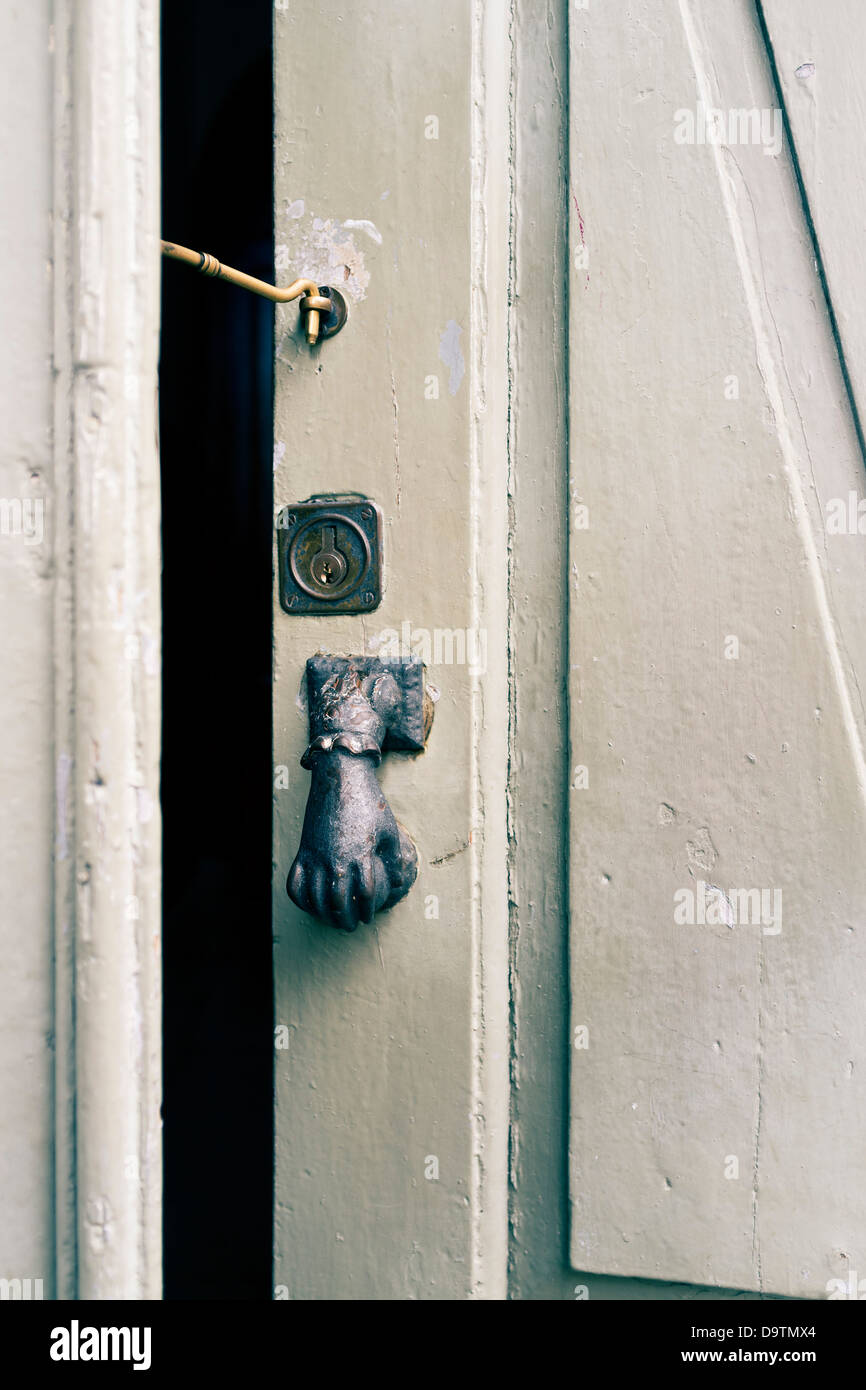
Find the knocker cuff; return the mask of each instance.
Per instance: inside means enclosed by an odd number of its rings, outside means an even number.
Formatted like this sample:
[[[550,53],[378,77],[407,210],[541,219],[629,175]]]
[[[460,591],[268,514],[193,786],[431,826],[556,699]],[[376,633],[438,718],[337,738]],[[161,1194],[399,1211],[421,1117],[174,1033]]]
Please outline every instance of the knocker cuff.
[[[373,757],[377,765],[381,760],[381,748],[374,736],[358,733],[339,732],[335,734],[320,735],[310,743],[300,760],[301,766],[307,770],[311,769],[315,755],[338,749],[360,756],[368,755]]]

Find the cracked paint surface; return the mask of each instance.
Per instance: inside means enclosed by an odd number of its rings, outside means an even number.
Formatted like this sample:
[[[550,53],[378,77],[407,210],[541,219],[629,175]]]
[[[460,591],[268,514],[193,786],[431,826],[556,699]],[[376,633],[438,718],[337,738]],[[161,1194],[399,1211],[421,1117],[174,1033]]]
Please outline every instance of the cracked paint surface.
[[[382,245],[382,235],[371,220],[360,218],[324,218],[311,214],[302,198],[291,201],[285,199],[282,219],[284,240],[278,241],[275,252],[276,269],[290,274],[307,276],[320,284],[331,284],[356,304],[365,298],[370,284],[370,273],[366,266],[364,251],[356,240],[356,234],[362,234],[375,245]]]

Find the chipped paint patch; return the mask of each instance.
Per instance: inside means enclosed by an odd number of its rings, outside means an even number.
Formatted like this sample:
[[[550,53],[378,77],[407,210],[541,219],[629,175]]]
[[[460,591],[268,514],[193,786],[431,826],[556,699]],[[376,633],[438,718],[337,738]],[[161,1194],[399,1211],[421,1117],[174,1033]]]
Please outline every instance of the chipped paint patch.
[[[280,440],[276,440],[274,444],[273,459],[273,472],[276,473],[283,460],[286,449],[286,445],[284,441]]]
[[[711,900],[715,905],[720,922],[733,929],[736,923],[736,914],[730,898],[719,885],[707,883],[706,890],[708,906]]]
[[[378,230],[372,221],[364,219],[359,220],[353,219],[348,219],[344,222],[343,226],[350,229],[364,231],[376,244],[381,245],[383,240],[382,235]]]
[[[452,396],[456,395],[465,374],[465,361],[460,344],[460,340],[463,330],[454,320],[450,320],[440,337],[439,355],[440,359],[449,369],[449,392]]]
[[[306,276],[321,284],[331,284],[356,304],[365,298],[370,284],[370,273],[366,266],[364,252],[356,243],[354,233],[362,232],[377,245],[382,245],[383,236],[371,220],[355,218],[337,219],[312,216],[302,199],[285,204],[286,241],[275,246],[277,270],[288,272],[290,276]]]
[[[687,841],[686,850],[690,863],[705,872],[711,870],[715,864],[718,857],[718,853],[712,839],[708,828],[702,827],[696,832],[694,839]]]

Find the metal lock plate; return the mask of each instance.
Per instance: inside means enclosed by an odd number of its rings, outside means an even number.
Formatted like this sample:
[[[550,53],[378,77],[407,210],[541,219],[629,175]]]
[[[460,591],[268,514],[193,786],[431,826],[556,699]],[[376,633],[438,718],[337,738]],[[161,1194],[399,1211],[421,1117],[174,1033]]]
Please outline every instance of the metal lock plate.
[[[280,602],[285,612],[296,615],[366,613],[378,607],[382,596],[382,512],[375,503],[366,498],[322,497],[287,506],[278,514]]]

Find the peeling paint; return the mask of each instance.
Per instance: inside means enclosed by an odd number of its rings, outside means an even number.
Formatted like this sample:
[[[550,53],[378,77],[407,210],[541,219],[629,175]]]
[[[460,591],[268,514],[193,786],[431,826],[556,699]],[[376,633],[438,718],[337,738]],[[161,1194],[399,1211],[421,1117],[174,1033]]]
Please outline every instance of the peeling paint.
[[[736,923],[736,915],[730,898],[720,886],[708,882],[706,886],[707,901],[709,902],[711,894],[715,900],[721,922],[730,928],[734,927]]]
[[[687,842],[686,849],[689,861],[703,871],[708,871],[714,867],[718,856],[708,828],[702,827],[696,833],[694,839]]]
[[[460,340],[463,330],[454,320],[449,320],[445,329],[440,336],[439,358],[449,369],[449,394],[455,396],[462,382],[465,372],[465,361],[460,344]]]
[[[287,240],[276,247],[277,268],[288,270],[291,274],[308,276],[320,284],[333,284],[355,303],[365,299],[370,283],[370,273],[366,266],[364,253],[356,243],[353,233],[362,232],[378,245],[382,244],[383,236],[371,220],[351,218],[341,219],[312,216],[301,199],[286,205],[286,217],[293,223],[287,230]]]
[[[102,1195],[87,1201],[85,1209],[86,1230],[90,1248],[100,1255],[112,1244],[114,1233],[114,1224],[111,1204],[106,1196]]]
[[[345,228],[364,231],[376,244],[381,245],[383,240],[382,235],[378,230],[372,221],[364,219],[347,219],[343,224]]]

